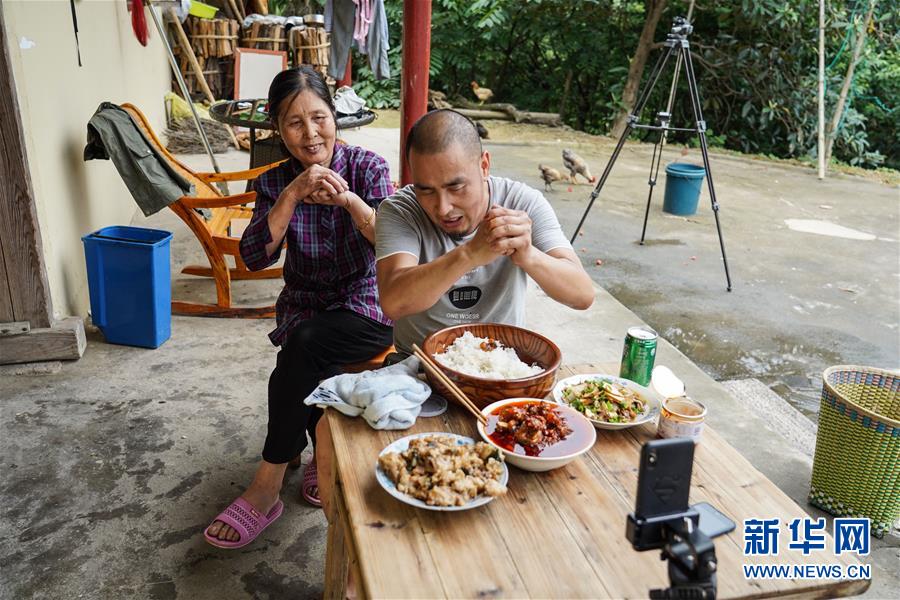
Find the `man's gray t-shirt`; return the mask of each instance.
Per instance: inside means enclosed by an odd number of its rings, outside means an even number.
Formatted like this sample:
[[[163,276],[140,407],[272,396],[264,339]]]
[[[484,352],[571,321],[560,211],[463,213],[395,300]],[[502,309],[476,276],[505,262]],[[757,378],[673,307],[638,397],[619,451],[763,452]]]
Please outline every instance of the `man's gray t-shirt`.
[[[523,326],[527,275],[507,257],[499,257],[490,264],[476,268],[463,276],[428,310],[396,320],[394,331],[394,342],[399,352],[411,354],[413,342],[420,345],[429,334],[449,326],[474,322],[492,322]],[[426,264],[467,242],[474,234],[459,238],[450,237],[431,221],[416,199],[412,185],[402,188],[381,203],[378,212],[376,243],[376,261],[398,253],[406,253],[418,257],[418,264]],[[520,182],[492,176],[489,180],[490,204],[527,212],[532,221],[532,245],[545,253],[556,248],[571,248],[549,203],[540,192]]]

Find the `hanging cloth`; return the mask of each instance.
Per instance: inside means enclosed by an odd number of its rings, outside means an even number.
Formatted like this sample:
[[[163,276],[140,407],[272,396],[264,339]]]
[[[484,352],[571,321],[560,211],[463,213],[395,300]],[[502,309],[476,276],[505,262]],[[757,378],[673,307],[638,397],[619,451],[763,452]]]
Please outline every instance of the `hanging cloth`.
[[[114,103],[102,102],[87,124],[87,143],[84,149],[84,160],[102,159],[111,160],[131,194],[145,216],[150,216],[186,195],[194,194],[194,185],[183,177],[147,139],[142,131],[126,111]]]
[[[144,11],[144,7],[143,0],[129,0],[131,7],[131,16],[133,32],[141,45],[146,47],[148,42],[149,32]]]
[[[327,0],[325,7],[326,30],[331,32],[329,55],[328,75],[337,80],[343,79],[350,53],[355,25],[355,5],[352,0]]]
[[[389,32],[384,0],[371,0],[371,24],[368,30],[366,44],[360,47],[360,52],[369,56],[370,67],[376,79],[385,79],[391,76],[388,57],[389,43]]]
[[[369,64],[376,78],[383,79],[390,77],[388,54],[389,45],[387,19],[383,0],[327,0],[325,7],[326,30],[331,31],[331,42],[329,58],[328,75],[338,80],[343,78],[351,48],[355,40],[358,52],[369,57]],[[365,33],[364,41],[360,42],[355,35]]]
[[[371,0],[352,0],[356,6],[354,30],[353,37],[357,44],[358,48],[362,49],[366,48],[366,41],[372,18],[371,12],[372,12]]]

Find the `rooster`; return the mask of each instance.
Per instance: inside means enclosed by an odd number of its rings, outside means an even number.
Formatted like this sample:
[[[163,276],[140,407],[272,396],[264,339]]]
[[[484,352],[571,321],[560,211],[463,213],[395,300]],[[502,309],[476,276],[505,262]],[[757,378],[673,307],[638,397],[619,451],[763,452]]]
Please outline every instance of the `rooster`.
[[[489,100],[493,97],[493,93],[489,88],[480,87],[476,81],[472,81],[470,85],[471,85],[474,95],[479,99],[479,104],[483,104]]]
[[[576,183],[576,175],[580,174],[586,178],[591,183],[595,182],[595,177],[592,176],[586,163],[582,158],[570,150],[568,149],[563,149],[562,154],[563,161],[565,166],[570,171],[570,180],[572,183]]]
[[[478,134],[481,139],[489,139],[489,133],[486,127],[479,121],[474,121]]]
[[[562,180],[563,178],[562,174],[557,170],[551,167],[539,164],[539,169],[541,173],[541,177],[543,180],[545,185],[544,187],[545,191],[552,191],[552,182]]]

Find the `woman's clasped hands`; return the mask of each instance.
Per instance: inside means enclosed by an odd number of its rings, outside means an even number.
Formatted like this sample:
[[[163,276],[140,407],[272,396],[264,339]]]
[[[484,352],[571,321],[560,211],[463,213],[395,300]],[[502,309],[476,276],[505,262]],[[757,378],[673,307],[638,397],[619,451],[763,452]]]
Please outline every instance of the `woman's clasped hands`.
[[[332,205],[346,208],[351,199],[346,195],[350,188],[346,181],[336,172],[320,165],[312,165],[301,173],[290,183],[288,187],[296,203]]]

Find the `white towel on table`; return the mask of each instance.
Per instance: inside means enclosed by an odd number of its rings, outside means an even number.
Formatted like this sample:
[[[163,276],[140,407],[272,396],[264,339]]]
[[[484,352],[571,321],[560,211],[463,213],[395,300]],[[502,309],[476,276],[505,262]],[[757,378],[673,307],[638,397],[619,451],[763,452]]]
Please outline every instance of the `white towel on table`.
[[[354,374],[342,374],[323,381],[303,403],[310,405],[333,408],[350,417],[362,415],[373,429],[407,429],[414,424],[423,404],[431,394],[431,388],[415,376],[418,370],[419,360],[413,355],[401,362],[381,369]]]

